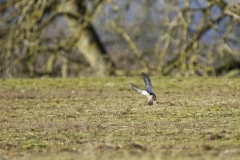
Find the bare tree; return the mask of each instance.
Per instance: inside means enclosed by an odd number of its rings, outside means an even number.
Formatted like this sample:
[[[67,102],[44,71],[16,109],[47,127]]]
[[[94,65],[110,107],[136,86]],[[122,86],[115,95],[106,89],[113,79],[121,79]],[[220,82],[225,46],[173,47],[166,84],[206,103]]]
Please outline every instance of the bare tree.
[[[239,36],[240,4],[233,0],[226,1],[222,0],[204,0],[200,1],[196,0],[189,1],[179,0],[168,1],[162,0],[156,0],[152,1],[146,0],[92,0],[88,1],[64,0],[44,0],[40,1],[32,0],[28,1],[24,0],[17,1],[11,0],[6,0],[1,5],[0,11],[2,15],[0,26],[1,31],[0,38],[1,47],[0,64],[1,72],[8,76],[15,75],[20,72],[33,76],[43,74],[60,75],[64,77],[71,75],[75,76],[82,71],[89,72],[89,70],[95,73],[99,76],[108,75],[113,71],[117,74],[137,74],[143,71],[158,75],[189,76],[195,76],[240,75],[240,49],[239,45],[240,41]]]
[[[32,76],[49,74],[53,76],[56,75],[57,67],[56,68],[57,63],[62,77],[68,77],[70,69],[75,71],[73,72],[79,72],[80,63],[89,64],[94,72],[97,76],[105,76],[110,74],[114,70],[114,66],[92,25],[92,22],[102,10],[107,1],[101,0],[94,2],[95,8],[87,13],[87,3],[83,0],[44,0],[40,1],[34,0],[22,0],[18,1],[8,0],[0,4],[4,10],[2,12],[1,29],[6,31],[1,38],[1,59],[1,73],[8,77],[14,76],[20,73]],[[79,60],[71,53],[75,50],[81,53],[88,63]],[[59,26],[55,26],[53,24],[63,25],[67,28],[61,30]],[[49,31],[50,26],[53,28],[59,28],[58,33],[55,30]]]
[[[129,47],[125,51],[130,65],[135,67],[131,72],[147,70],[155,74],[166,75],[195,76],[193,75],[212,76],[221,75],[234,68],[239,70],[240,55],[239,40],[238,36],[239,34],[239,3],[232,1],[204,0],[202,1],[185,1],[181,0],[167,1],[162,0],[154,1],[123,1],[113,1],[109,4],[108,13],[105,17],[108,17],[108,33],[119,35],[115,40],[115,49],[117,50],[119,46],[124,44]],[[128,68],[132,68],[125,64]]]

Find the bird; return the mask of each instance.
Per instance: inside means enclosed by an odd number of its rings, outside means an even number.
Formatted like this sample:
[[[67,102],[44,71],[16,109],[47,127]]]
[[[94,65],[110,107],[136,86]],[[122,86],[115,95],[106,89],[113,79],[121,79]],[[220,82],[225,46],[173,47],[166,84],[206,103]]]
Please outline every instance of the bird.
[[[147,96],[147,104],[150,106],[154,105],[154,102],[156,102],[156,96],[152,91],[152,85],[149,77],[146,73],[142,72],[142,77],[143,75],[144,82],[146,86],[146,90],[143,90],[139,88],[135,85],[131,83],[130,84],[131,88],[137,92],[138,92],[146,96]]]

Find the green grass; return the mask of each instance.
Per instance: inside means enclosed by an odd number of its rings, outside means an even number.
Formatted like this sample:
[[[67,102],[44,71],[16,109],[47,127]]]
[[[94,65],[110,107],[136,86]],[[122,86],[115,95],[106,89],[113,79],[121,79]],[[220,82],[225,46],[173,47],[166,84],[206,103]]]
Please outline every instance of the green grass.
[[[171,159],[228,159],[240,159],[240,79],[208,78],[173,78],[151,77],[154,91],[157,96],[157,107],[149,107],[145,105],[147,98],[131,90],[128,83],[133,83],[144,88],[143,79],[139,77],[94,78],[64,79],[24,79],[0,80],[0,154],[2,159],[39,159],[43,160],[54,159],[83,159],[87,160],[112,159]]]

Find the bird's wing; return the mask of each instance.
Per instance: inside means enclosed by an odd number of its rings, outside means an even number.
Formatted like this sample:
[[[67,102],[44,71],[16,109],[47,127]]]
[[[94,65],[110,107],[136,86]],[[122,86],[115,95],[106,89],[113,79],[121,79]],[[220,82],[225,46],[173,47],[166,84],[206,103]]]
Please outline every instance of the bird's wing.
[[[150,96],[150,95],[146,90],[142,90],[140,89],[136,86],[130,83],[131,88],[136,91],[146,96]]]
[[[152,85],[150,80],[147,74],[146,73],[142,73],[143,78],[146,86],[146,89],[148,93],[152,93]]]

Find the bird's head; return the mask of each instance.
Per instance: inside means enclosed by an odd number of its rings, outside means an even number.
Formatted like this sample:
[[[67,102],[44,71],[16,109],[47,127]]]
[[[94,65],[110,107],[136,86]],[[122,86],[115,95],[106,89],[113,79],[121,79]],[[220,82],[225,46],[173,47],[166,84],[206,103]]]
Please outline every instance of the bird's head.
[[[156,95],[153,93],[151,93],[149,94],[153,96],[153,101],[156,101]]]

